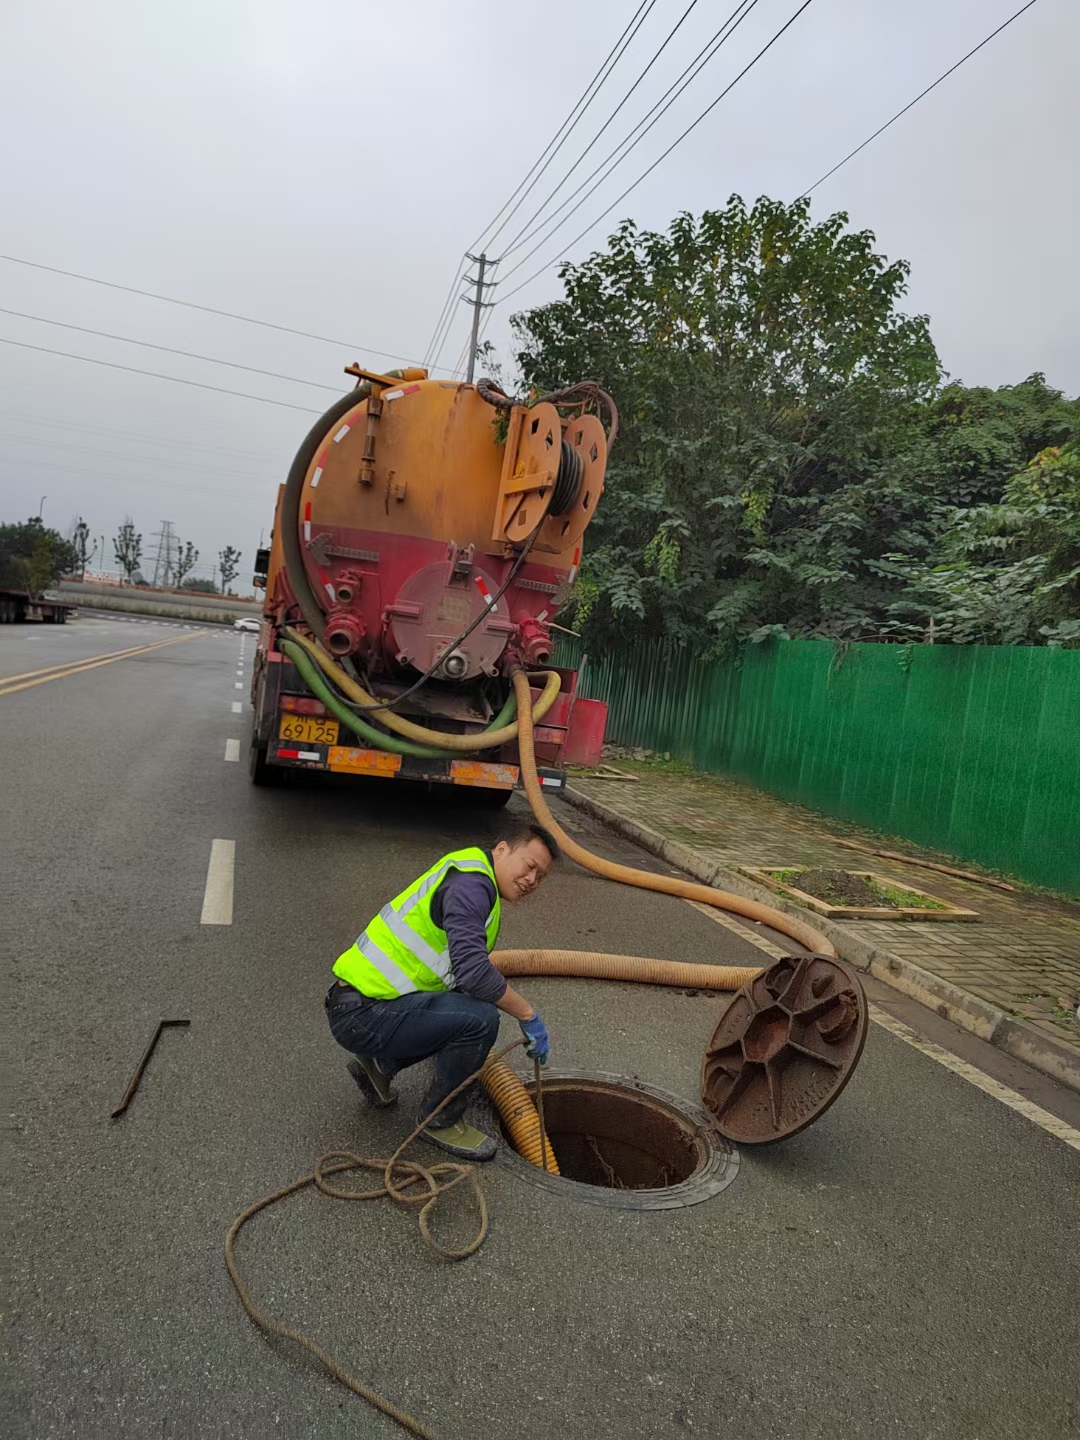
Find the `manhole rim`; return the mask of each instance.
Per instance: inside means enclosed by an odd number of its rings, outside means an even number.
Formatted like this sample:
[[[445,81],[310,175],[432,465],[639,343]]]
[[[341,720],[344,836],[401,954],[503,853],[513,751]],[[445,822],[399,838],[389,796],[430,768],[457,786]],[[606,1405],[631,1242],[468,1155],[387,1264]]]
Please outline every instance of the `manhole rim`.
[[[485,1096],[484,1103],[489,1110],[492,1122],[487,1129],[498,1138],[497,1163],[515,1175],[548,1192],[600,1207],[637,1211],[676,1209],[699,1204],[723,1192],[733,1183],[739,1172],[739,1155],[736,1145],[718,1132],[704,1106],[630,1076],[592,1070],[562,1069],[545,1073],[544,1082],[577,1081],[611,1086],[632,1095],[636,1093],[671,1110],[680,1120],[693,1126],[696,1139],[706,1155],[703,1163],[691,1176],[675,1185],[658,1189],[623,1190],[592,1185],[546,1172],[520,1156],[504,1138],[495,1109]],[[532,1077],[519,1077],[530,1092],[533,1086]]]

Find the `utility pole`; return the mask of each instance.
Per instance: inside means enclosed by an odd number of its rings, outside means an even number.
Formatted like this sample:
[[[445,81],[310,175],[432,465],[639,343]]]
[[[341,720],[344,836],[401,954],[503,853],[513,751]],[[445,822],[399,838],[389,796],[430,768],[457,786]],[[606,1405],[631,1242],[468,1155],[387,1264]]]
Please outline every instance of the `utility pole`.
[[[473,308],[473,315],[467,365],[466,383],[472,383],[474,378],[476,354],[481,310],[491,308],[491,303],[484,303],[485,272],[487,264],[486,253],[476,256],[466,252],[466,258],[474,262],[479,267],[476,277],[466,277],[466,281],[474,286],[474,294],[472,299],[462,296]]]

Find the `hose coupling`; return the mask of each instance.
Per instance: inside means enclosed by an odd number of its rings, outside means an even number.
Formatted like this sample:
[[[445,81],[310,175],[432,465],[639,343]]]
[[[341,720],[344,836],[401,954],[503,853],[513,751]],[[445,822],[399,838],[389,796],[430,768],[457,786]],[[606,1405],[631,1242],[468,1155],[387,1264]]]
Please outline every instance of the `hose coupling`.
[[[366,632],[362,619],[346,609],[336,609],[328,616],[324,637],[324,643],[329,653],[339,658],[353,654],[358,650]]]
[[[548,627],[541,621],[533,617],[528,617],[518,625],[515,638],[517,651],[526,666],[532,666],[548,663],[551,651],[551,641]]]

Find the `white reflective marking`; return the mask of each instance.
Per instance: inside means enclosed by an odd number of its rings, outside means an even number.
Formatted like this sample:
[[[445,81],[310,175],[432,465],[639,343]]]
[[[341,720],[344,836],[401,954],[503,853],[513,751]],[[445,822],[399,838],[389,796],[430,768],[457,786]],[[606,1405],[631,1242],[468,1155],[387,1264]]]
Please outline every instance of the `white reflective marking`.
[[[303,751],[298,751],[296,758],[301,759],[318,761],[322,759],[320,752]]]
[[[417,988],[409,977],[385,951],[365,932],[357,938],[356,946],[365,959],[375,967],[387,982],[401,994],[414,992]]]
[[[349,433],[351,426],[346,422],[333,437],[333,443],[337,444]]]
[[[1080,1152],[1080,1132],[1044,1109],[940,1046],[919,1036],[914,1030],[872,1004],[869,1009],[871,1018],[891,1033],[1016,1112],[1076,1150]]]
[[[314,473],[310,483],[312,488],[316,488],[318,485],[322,475],[323,471],[322,467],[318,467]]]
[[[404,391],[400,389],[395,391],[386,392],[381,398],[385,401],[391,401],[403,397]]]
[[[200,923],[204,925],[231,925],[233,918],[233,906],[236,842],[232,840],[213,839],[206,881]]]
[[[233,713],[237,714],[242,713],[243,706],[241,702],[233,702],[231,708]]]
[[[225,749],[225,753],[224,757],[225,761],[239,761],[240,757],[240,739],[227,739]]]

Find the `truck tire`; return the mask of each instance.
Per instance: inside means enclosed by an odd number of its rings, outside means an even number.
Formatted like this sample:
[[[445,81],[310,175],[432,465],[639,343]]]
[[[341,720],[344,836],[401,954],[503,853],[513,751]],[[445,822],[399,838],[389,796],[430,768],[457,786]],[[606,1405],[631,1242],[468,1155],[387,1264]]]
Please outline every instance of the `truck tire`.
[[[284,768],[270,765],[267,760],[267,744],[259,742],[257,733],[253,728],[249,752],[249,778],[253,785],[265,787],[281,786],[287,773]]]
[[[465,803],[476,808],[488,810],[495,810],[503,808],[507,805],[514,791],[507,789],[490,789],[479,787],[460,787],[469,791]]]

